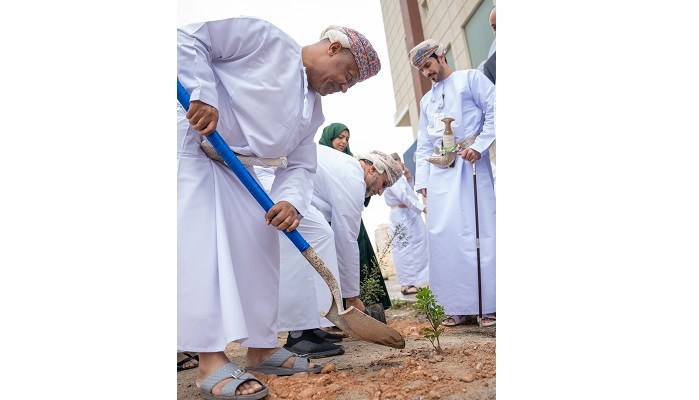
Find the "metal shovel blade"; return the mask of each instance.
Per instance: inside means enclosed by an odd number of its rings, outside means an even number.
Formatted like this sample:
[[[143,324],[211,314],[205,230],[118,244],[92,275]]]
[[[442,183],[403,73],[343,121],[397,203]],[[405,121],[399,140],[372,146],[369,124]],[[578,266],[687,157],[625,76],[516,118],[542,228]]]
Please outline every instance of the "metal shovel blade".
[[[330,289],[332,296],[332,302],[328,313],[321,312],[321,317],[325,317],[350,336],[370,342],[390,347],[401,349],[405,347],[405,340],[398,332],[389,326],[375,319],[352,306],[348,309],[344,310],[339,287],[335,278],[327,267],[311,247],[301,252],[302,254],[322,277]]]
[[[333,298],[333,302],[329,311],[323,316],[334,323],[341,329],[347,332],[351,336],[370,342],[394,348],[402,349],[405,348],[405,340],[399,333],[389,326],[375,319],[352,306],[346,310],[340,312],[341,308]],[[343,329],[337,322],[343,323],[346,325]]]

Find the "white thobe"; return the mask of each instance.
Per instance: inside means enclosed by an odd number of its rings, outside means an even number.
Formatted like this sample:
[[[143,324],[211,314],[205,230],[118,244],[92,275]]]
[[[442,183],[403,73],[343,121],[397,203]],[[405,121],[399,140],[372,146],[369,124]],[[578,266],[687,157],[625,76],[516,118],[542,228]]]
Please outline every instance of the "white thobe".
[[[203,137],[191,127],[178,103],[178,186],[178,281],[178,316],[177,349],[204,352],[223,351],[228,343],[235,341],[247,347],[278,348],[276,320],[278,303],[279,266],[279,247],[277,229],[265,223],[263,209],[226,165],[209,159],[199,147]],[[304,215],[310,203],[310,192],[301,190],[315,174],[316,156],[314,134],[324,121],[319,95],[309,88],[301,56],[301,46],[279,29],[264,20],[244,17],[188,25],[178,29],[178,79],[191,95],[191,100],[200,100],[217,108],[219,113],[217,131],[236,153],[265,158],[287,157],[289,166],[278,173],[272,193],[276,199],[289,201]]]
[[[425,207],[418,199],[411,185],[403,175],[394,185],[384,189],[383,196],[386,203],[390,208],[390,221],[392,240],[392,257],[397,279],[401,286],[413,285],[417,286],[429,281],[429,256],[426,227],[421,215]],[[403,240],[395,235],[399,225],[403,225]],[[407,208],[399,208],[400,204]]]
[[[463,70],[454,72],[441,82],[434,83],[431,90],[421,98],[416,157],[415,191],[427,188],[426,204],[429,211],[427,215],[429,253],[430,257],[430,286],[438,301],[449,315],[478,315],[478,273],[477,266],[480,259],[482,298],[482,310],[484,314],[495,312],[496,228],[495,198],[490,160],[488,150],[495,139],[495,87],[485,75],[476,70]],[[476,162],[478,222],[480,247],[480,258],[477,252],[474,195],[474,183],[472,164],[457,156],[454,168],[441,168],[427,162],[425,158],[433,155],[434,147],[440,147],[445,124],[435,126],[435,118],[438,114],[455,119],[451,124],[455,143],[480,132],[475,142],[471,147],[481,153],[481,158]]]
[[[343,298],[355,297],[359,295],[360,289],[360,265],[359,248],[357,240],[359,233],[361,218],[361,213],[364,208],[366,185],[364,178],[364,172],[359,161],[355,158],[326,146],[319,145],[317,149],[318,169],[313,181],[313,192],[312,203],[323,215],[331,225],[334,234],[341,288]]]
[[[280,272],[279,307],[277,325],[280,332],[286,331],[303,330],[335,325],[327,319],[320,316],[320,311],[328,312],[332,301],[330,290],[325,282],[296,247],[283,232],[278,232],[279,237],[281,265]],[[311,204],[307,213],[301,220],[297,230],[313,249],[333,275],[340,285],[333,230],[320,212]],[[275,177],[273,168],[255,167],[255,171],[264,189],[269,193]]]

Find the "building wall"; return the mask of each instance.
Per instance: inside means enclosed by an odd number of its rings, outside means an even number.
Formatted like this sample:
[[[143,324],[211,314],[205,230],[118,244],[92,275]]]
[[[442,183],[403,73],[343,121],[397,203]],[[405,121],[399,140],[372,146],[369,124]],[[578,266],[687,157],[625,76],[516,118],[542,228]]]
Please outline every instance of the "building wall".
[[[385,223],[379,225],[375,232],[375,241],[378,252],[376,255],[383,275],[386,276],[395,275],[395,272],[392,255],[392,247],[387,247],[390,240],[391,231],[390,230],[390,225]]]
[[[394,115],[394,124],[397,126],[409,126],[413,125],[408,112],[408,106],[413,105],[415,98],[413,88],[410,67],[405,49],[405,31],[402,18],[400,1],[395,0],[389,1],[381,0],[381,7],[383,16],[385,33],[389,55],[389,62],[397,108]],[[418,111],[416,109],[409,113],[413,114]],[[416,131],[414,130],[414,138],[416,138]]]

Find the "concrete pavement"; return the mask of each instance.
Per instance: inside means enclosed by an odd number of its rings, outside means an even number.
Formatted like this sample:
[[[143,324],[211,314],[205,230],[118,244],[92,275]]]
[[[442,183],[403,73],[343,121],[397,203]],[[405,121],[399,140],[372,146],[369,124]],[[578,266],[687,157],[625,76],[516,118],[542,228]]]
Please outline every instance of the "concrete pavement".
[[[388,279],[384,281],[386,285],[390,300],[397,299],[408,301],[416,301],[416,294],[404,295],[400,292],[401,286],[398,282],[395,274],[391,274]],[[415,286],[423,287],[429,283],[428,282]]]

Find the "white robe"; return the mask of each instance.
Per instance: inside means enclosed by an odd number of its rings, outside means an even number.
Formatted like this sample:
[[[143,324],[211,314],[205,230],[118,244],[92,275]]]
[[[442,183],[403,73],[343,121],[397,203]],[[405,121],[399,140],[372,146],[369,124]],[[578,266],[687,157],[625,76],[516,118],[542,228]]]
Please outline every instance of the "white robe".
[[[454,71],[450,76],[441,82],[434,83],[432,89],[421,98],[416,157],[415,191],[427,188],[426,204],[428,209],[427,219],[430,260],[430,286],[438,301],[449,315],[478,315],[478,283],[474,191],[472,165],[457,155],[455,167],[443,169],[427,162],[425,158],[432,155],[435,147],[440,147],[444,128],[435,130],[435,116],[438,112],[455,119],[451,125],[456,142],[477,133],[482,132],[471,147],[481,153],[481,159],[476,161],[481,282],[483,307],[483,314],[495,312],[496,224],[495,194],[488,150],[495,138],[495,86],[478,70]]]
[[[328,319],[320,317],[320,311],[327,312],[331,304],[331,293],[326,283],[284,233],[278,232],[279,237],[281,264],[280,274],[279,305],[277,325],[280,332],[287,331],[302,330],[334,326]],[[321,213],[311,204],[307,213],[301,220],[297,230],[313,249],[331,272],[340,285],[333,231]],[[255,171],[264,189],[269,193],[275,177],[273,168],[255,167]]]
[[[276,323],[278,302],[279,266],[278,230],[265,224],[263,209],[227,166],[209,159],[199,147],[203,137],[191,127],[178,103],[177,119],[178,265],[177,285],[178,295],[177,348],[188,351],[207,352],[223,351],[228,343],[235,341],[247,347],[270,348],[278,347]],[[266,158],[287,157],[289,166],[277,175],[272,193],[276,199],[290,201],[303,215],[310,204],[310,192],[301,190],[314,175],[316,163],[315,131],[323,124],[320,96],[309,88],[301,57],[301,46],[279,29],[265,21],[255,18],[234,18],[224,20],[192,24],[178,29],[178,78],[194,100],[200,100],[217,108],[219,113],[217,130],[236,153]]]
[[[364,208],[366,185],[364,178],[364,172],[359,161],[353,157],[329,147],[320,145],[317,149],[318,167],[313,182],[313,192],[312,203],[323,215],[326,220],[330,222],[334,233],[341,287],[342,298],[358,297],[360,290],[360,265],[359,248],[357,240],[359,233],[361,218],[361,213]]]
[[[384,189],[383,196],[386,203],[391,208],[390,215],[391,234],[393,238],[392,247],[392,256],[397,279],[401,286],[412,285],[416,286],[429,282],[429,256],[426,227],[421,215],[425,207],[418,199],[411,185],[403,175],[393,186]],[[405,238],[396,237],[396,229],[399,224],[403,226]],[[403,204],[408,208],[393,208]]]

